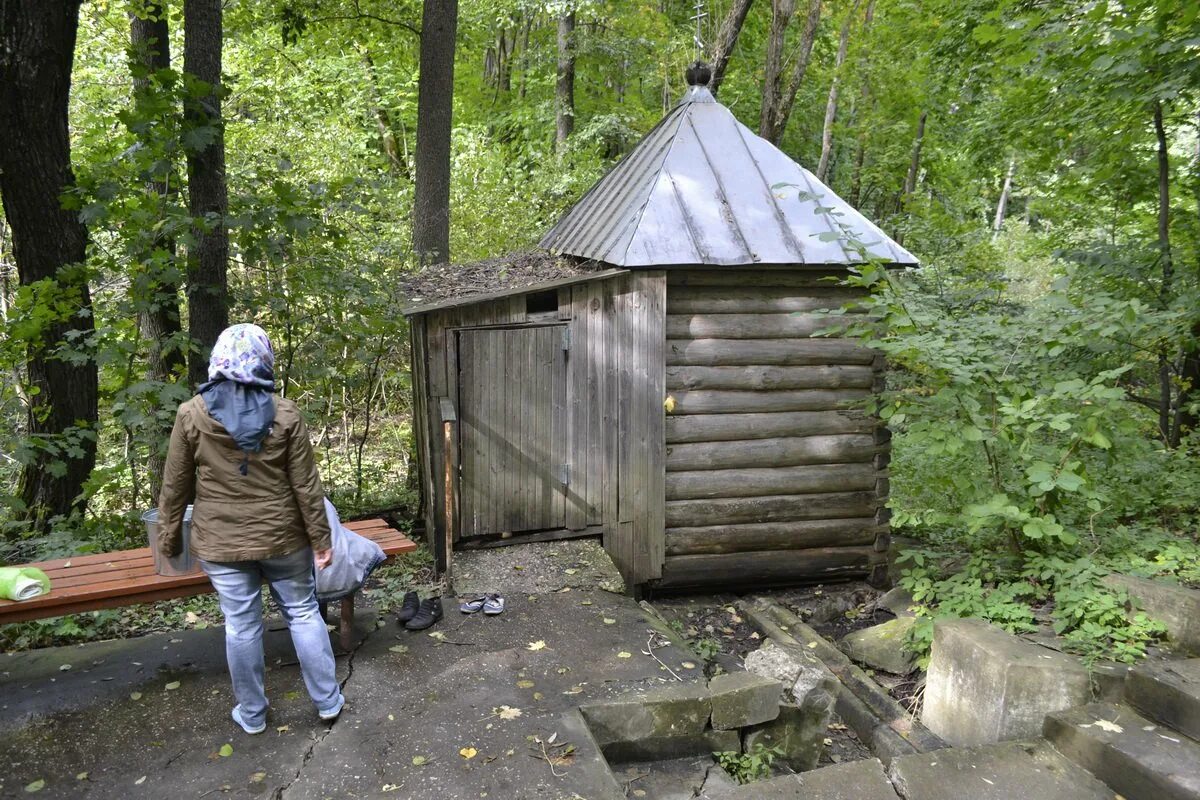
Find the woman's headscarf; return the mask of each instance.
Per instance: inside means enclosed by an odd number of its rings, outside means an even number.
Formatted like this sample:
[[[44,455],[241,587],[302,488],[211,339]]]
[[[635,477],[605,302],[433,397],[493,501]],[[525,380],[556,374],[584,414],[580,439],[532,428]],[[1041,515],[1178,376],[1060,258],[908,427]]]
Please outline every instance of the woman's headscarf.
[[[259,326],[251,324],[236,324],[225,329],[220,335],[211,353],[208,370],[209,381],[198,388],[210,415],[222,425],[246,454],[259,451],[273,424],[275,415],[274,392],[274,354],[267,334]],[[248,471],[248,454],[239,469],[244,476]]]

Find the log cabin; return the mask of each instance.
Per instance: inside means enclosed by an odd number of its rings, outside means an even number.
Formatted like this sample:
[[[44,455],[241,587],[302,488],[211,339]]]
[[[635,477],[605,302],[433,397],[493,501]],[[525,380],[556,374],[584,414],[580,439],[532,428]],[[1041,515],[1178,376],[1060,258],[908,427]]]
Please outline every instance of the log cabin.
[[[415,435],[426,528],[444,569],[454,549],[599,535],[631,592],[815,583],[855,577],[881,582],[886,576],[889,435],[868,404],[883,387],[884,365],[878,353],[832,330],[840,318],[822,312],[851,305],[860,291],[841,280],[864,261],[914,267],[918,260],[793,160],[744,126],[707,90],[707,68],[693,64],[685,98],[551,228],[535,253],[426,270],[410,285]]]

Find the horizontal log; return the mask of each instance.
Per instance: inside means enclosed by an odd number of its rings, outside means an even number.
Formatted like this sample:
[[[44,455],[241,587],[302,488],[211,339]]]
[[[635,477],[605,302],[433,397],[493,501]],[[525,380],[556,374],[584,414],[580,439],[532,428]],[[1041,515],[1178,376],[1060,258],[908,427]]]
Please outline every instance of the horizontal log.
[[[767,366],[696,366],[666,367],[666,386],[668,390],[678,389],[697,390],[714,389],[747,390],[810,389],[873,388],[874,374],[869,366],[836,365],[787,367]]]
[[[869,390],[852,389],[834,391],[818,390],[773,391],[683,391],[671,392],[676,404],[669,420],[688,415],[719,415],[748,413],[793,412],[833,410],[862,410],[872,394]]]
[[[713,442],[681,443],[667,446],[667,472],[678,471],[794,466],[816,464],[870,463],[878,450],[871,434],[836,434],[811,436]]]
[[[819,310],[840,308],[866,295],[865,290],[847,287],[810,288],[799,291],[794,288],[755,287],[751,288],[671,286],[667,296],[667,314],[699,313],[704,314],[733,314],[810,312]]]
[[[850,340],[837,338],[793,339],[667,339],[666,364],[672,366],[744,366],[765,365],[788,366],[845,364],[856,365],[871,365],[875,359],[875,352]]]
[[[763,551],[725,554],[668,556],[665,560],[661,579],[654,585],[658,588],[721,586],[755,586],[787,584],[817,583],[863,575],[869,572],[877,555],[870,547],[838,547],[783,551]]]
[[[815,269],[794,268],[790,269],[724,269],[716,270],[694,269],[667,269],[668,295],[672,286],[779,287],[837,287],[850,273],[844,269]]]
[[[879,423],[876,419],[859,410],[843,411],[826,411],[765,413],[699,414],[678,416],[673,414],[666,418],[666,440],[668,444],[691,442],[708,442],[825,434],[870,433]]]
[[[698,527],[668,528],[665,533],[667,556],[727,553],[767,550],[789,550],[835,546],[860,546],[875,545],[878,540],[878,529],[872,518],[851,518],[845,519],[800,521],[777,523],[759,523]]]
[[[746,469],[729,469],[668,472],[666,478],[666,500],[801,494],[825,492],[862,491],[871,490],[877,492],[878,473],[869,462],[857,464],[824,464],[804,466]]]
[[[666,528],[674,528],[823,519],[860,518],[873,515],[876,508],[876,498],[872,492],[837,492],[831,493],[695,500],[672,500],[666,502]]]
[[[839,316],[795,313],[692,314],[681,313],[666,315],[666,336],[670,339],[775,339],[808,338],[822,332],[843,329],[856,319]]]

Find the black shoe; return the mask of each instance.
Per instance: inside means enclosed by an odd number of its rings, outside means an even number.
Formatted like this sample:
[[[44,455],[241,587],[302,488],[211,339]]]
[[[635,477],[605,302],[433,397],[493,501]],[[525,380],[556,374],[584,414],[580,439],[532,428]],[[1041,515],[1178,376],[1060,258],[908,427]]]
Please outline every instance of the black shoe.
[[[397,621],[401,624],[408,623],[417,613],[420,605],[420,601],[417,592],[411,591],[405,594],[401,608],[397,615]]]
[[[443,618],[443,608],[440,596],[427,599],[421,602],[420,607],[416,615],[405,624],[406,629],[415,631],[427,629]]]

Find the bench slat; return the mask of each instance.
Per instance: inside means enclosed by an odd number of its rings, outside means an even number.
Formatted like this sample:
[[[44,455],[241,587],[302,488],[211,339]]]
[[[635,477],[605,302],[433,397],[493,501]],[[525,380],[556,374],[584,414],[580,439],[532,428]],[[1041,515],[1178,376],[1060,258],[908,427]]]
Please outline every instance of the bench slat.
[[[61,559],[29,565],[41,568],[51,577],[52,591],[35,599],[19,602],[0,600],[0,624],[196,595],[211,592],[212,588],[206,575],[200,573],[181,576],[161,576],[154,571],[153,555],[148,547],[130,550]],[[345,527],[378,542],[388,557],[417,550],[417,544],[381,518],[349,522]]]

